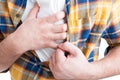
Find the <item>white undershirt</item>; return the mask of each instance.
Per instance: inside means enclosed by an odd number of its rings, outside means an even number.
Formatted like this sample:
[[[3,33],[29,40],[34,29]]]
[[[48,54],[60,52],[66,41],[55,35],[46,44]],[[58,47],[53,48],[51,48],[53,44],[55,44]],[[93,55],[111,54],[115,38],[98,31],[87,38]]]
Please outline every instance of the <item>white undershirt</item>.
[[[27,0],[27,4],[26,9],[22,17],[22,21],[24,21],[27,17],[29,13],[33,7],[36,1],[38,2],[36,3],[38,3],[40,7],[40,11],[37,16],[40,17],[45,17],[53,14],[54,13],[58,12],[62,10],[64,10],[65,6],[65,0]],[[48,61],[51,56],[54,52],[55,50],[51,48],[43,48],[45,49],[37,50],[36,49],[36,53],[37,53],[39,57],[42,62],[44,61]],[[56,23],[54,24],[61,24],[65,22],[62,20],[61,20]],[[60,42],[62,41],[58,41],[56,42]]]

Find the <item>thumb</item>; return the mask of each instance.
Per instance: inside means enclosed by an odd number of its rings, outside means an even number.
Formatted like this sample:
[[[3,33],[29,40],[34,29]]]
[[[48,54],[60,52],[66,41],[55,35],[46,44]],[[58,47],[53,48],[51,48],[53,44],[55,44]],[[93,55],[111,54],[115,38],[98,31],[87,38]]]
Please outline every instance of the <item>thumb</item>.
[[[73,55],[76,56],[80,53],[82,53],[81,50],[80,50],[75,46],[72,44],[68,42],[66,42],[64,43],[59,45],[58,47],[64,51],[65,51],[69,53],[69,55]]]
[[[30,12],[28,16],[28,18],[37,18],[37,15],[40,8],[38,4],[36,3],[35,2],[34,6]]]

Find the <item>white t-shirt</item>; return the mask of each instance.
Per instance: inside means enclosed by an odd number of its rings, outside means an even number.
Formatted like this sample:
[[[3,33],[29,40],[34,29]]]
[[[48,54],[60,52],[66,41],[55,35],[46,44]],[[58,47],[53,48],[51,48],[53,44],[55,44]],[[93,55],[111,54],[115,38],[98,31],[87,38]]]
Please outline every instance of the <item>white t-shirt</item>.
[[[26,9],[22,17],[22,21],[24,21],[29,13],[33,7],[35,2],[37,2],[38,3],[40,7],[40,11],[39,11],[37,16],[40,17],[46,17],[55,13],[61,11],[65,9],[65,0],[27,0],[27,4]],[[54,52],[55,50],[51,48],[44,48],[40,50],[36,50],[36,54],[37,53],[39,57],[42,62],[44,61],[48,61],[51,56]],[[54,24],[60,24],[64,23],[64,20],[61,20],[56,23]],[[56,41],[59,42],[63,42],[61,41]]]

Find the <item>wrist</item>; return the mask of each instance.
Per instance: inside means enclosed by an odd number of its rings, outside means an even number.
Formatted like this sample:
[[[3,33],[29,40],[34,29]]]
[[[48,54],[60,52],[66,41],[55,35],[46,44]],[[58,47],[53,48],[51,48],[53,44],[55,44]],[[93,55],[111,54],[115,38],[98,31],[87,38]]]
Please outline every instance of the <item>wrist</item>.
[[[99,78],[97,74],[99,74],[99,70],[101,69],[97,69],[99,68],[93,63],[95,62],[91,62],[90,64],[89,62],[88,68],[87,72],[88,70],[88,79],[87,80],[91,79],[92,80],[98,80]]]
[[[22,54],[26,51],[22,46],[20,42],[19,44],[19,39],[15,37],[16,36],[12,34],[10,35],[6,38],[0,43],[0,72],[5,70],[9,68]]]
[[[88,80],[98,80],[99,79],[97,74],[98,74],[99,71],[97,69],[99,68],[95,65],[94,64],[93,62],[91,63],[88,62],[84,68],[84,71],[82,75],[81,73],[80,71],[80,75],[78,72],[79,76],[78,74],[77,79]],[[82,79],[81,77],[82,76]]]
[[[98,61],[94,62],[91,63],[92,68],[91,69],[93,77],[93,79],[98,80],[99,79],[104,78],[105,75],[104,74],[105,69],[104,68],[103,64]]]
[[[10,34],[5,40],[6,43],[7,41],[7,45],[6,48],[8,45],[8,48],[11,47],[10,50],[15,53],[18,54],[22,54],[28,50],[24,47],[24,43],[20,37],[19,37],[14,33]]]

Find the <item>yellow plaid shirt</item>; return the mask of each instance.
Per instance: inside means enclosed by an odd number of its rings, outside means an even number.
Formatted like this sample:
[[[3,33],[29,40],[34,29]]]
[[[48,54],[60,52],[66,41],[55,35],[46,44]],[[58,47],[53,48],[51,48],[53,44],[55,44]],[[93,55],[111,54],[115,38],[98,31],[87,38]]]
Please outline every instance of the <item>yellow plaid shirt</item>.
[[[105,38],[111,48],[112,47],[119,45],[120,41],[120,0],[65,0],[66,2],[66,10],[68,26],[68,33],[67,40],[71,42],[81,49],[87,58],[89,62],[91,62],[97,60],[99,47],[101,38]],[[34,52],[35,51],[29,51],[25,53],[10,67],[9,71],[10,70],[12,80],[52,80],[54,79],[51,72],[46,64],[41,62],[37,56]],[[15,31],[16,30],[19,23],[23,14],[24,10],[25,9],[27,0],[0,0],[0,39],[1,41],[11,33]]]

